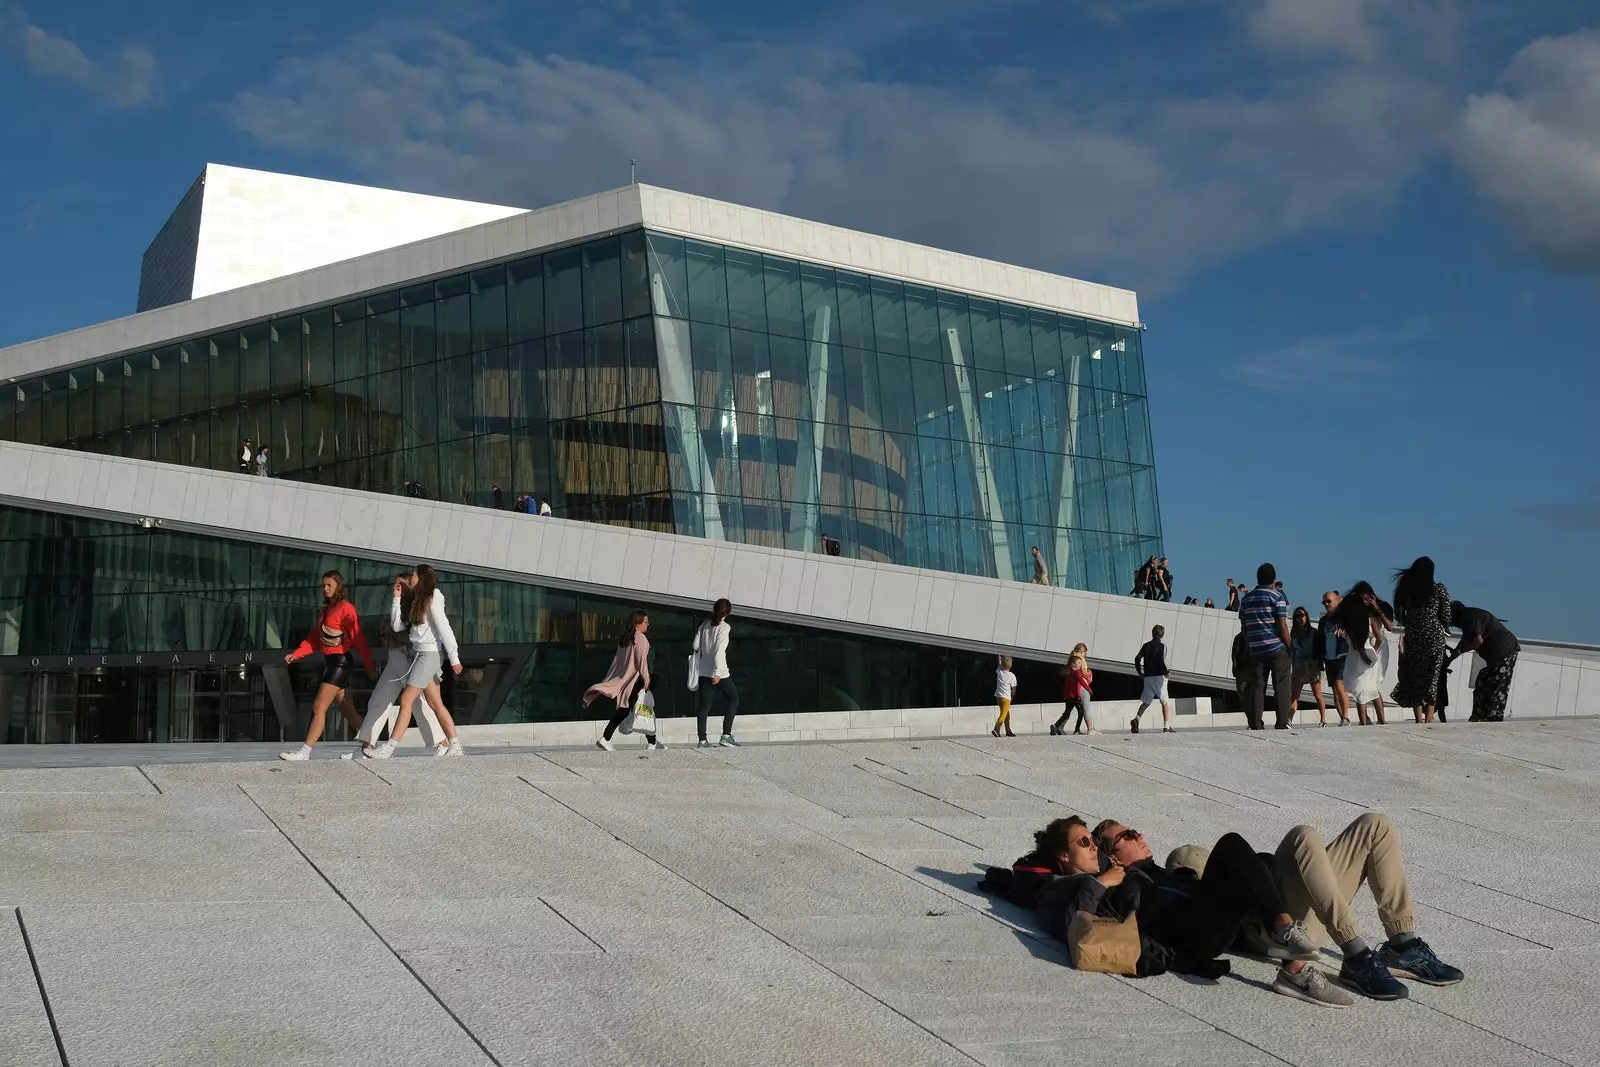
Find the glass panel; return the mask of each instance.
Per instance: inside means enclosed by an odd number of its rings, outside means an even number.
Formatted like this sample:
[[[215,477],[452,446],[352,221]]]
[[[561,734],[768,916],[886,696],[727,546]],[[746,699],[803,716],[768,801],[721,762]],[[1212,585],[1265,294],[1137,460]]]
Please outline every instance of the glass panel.
[[[988,370],[1003,370],[1005,365],[997,305],[992,301],[973,298],[968,301],[972,335],[971,364]]]
[[[627,406],[626,383],[626,357],[622,322],[612,322],[586,331],[587,354],[585,376],[588,387],[587,410],[591,412],[612,412]]]
[[[531,341],[511,346],[509,353],[509,367],[513,382],[513,391],[520,391],[522,397],[518,417],[518,425],[544,422],[550,417],[548,402],[545,396],[546,368],[544,353],[545,347],[543,341]]]
[[[581,250],[575,247],[545,254],[544,261],[546,330],[550,335],[582,329],[584,316],[582,278]]]
[[[935,361],[944,359],[944,348],[939,319],[939,311],[933,290],[921,287],[906,285],[904,289],[904,302],[907,314],[908,348],[909,354],[917,358]]]
[[[1108,325],[1091,321],[1088,325],[1089,372],[1091,380],[1084,382],[1097,388],[1116,391],[1121,388],[1118,365],[1118,354],[1115,349],[1116,337],[1114,328]]]
[[[506,272],[502,266],[474,272],[471,277],[472,308],[472,351],[503,347],[507,342],[507,327]]]
[[[769,338],[769,353],[772,375],[772,411],[777,417],[813,419],[813,412],[810,397],[810,376],[807,357],[808,344],[797,339],[773,336]]]
[[[67,435],[70,395],[68,375],[64,372],[44,376],[42,380],[42,416],[41,443],[49,445],[59,445],[65,442]]]
[[[406,448],[436,443],[439,429],[437,406],[438,392],[434,363],[411,368],[402,374],[402,395],[403,411],[402,440]],[[430,485],[437,485],[436,477]]]
[[[940,364],[914,359],[909,361],[911,393],[914,405],[916,433],[925,436],[948,436],[950,420],[946,415],[948,401],[945,392],[945,370]]]
[[[588,243],[582,246],[582,259],[583,325],[590,326],[615,322],[623,318],[621,284],[621,253],[619,239],[612,237]]]
[[[543,265],[541,257],[534,257],[510,264],[507,269],[508,285],[508,340],[514,342],[542,337],[544,333],[544,310]]]
[[[907,320],[903,286],[898,282],[874,277],[872,285],[873,317],[877,351],[898,354],[906,354],[908,350]]]
[[[1037,378],[1063,380],[1063,367],[1056,315],[1052,313],[1030,308],[1029,315],[1030,346],[1034,354],[1035,374]]]
[[[306,468],[318,468],[336,461],[338,448],[338,430],[342,414],[342,399],[332,386],[322,386],[308,392],[301,409],[303,444],[302,466]]]
[[[1117,338],[1122,347],[1123,382],[1126,392],[1145,396],[1147,392],[1142,346],[1142,332],[1136,329],[1117,327]]]
[[[439,447],[439,489],[436,499],[453,503],[480,503],[473,462],[474,442],[468,438],[441,443]],[[488,487],[486,483],[483,488],[486,493]]]
[[[765,256],[763,262],[767,319],[767,329],[770,333],[787,336],[804,336],[798,262]]]
[[[948,362],[950,358],[950,331],[954,331],[955,340],[962,354],[962,362],[969,367],[975,366],[967,297],[939,290],[937,298],[940,322],[939,353],[938,360]]]
[[[334,334],[335,380],[342,381],[364,376],[367,372],[367,357],[365,333],[366,318],[343,319],[336,308],[333,328]]]
[[[725,250],[725,259],[730,327],[763,332],[766,328],[765,285],[761,256],[755,253],[731,248]]]
[[[660,397],[659,375],[655,342],[654,322],[648,317],[629,320],[625,325],[625,337],[628,385],[627,390],[627,402],[632,405],[657,402]]]
[[[94,428],[96,433],[104,433],[123,428],[125,424],[123,417],[124,365],[120,359],[96,365],[94,369]]]
[[[69,410],[67,431],[69,439],[86,440],[94,436],[95,396],[95,367],[83,367],[67,373]]]
[[[330,427],[319,427],[319,434],[331,428],[334,435],[335,459],[343,463],[364,457],[368,449],[367,427],[368,421],[367,391],[369,382],[366,378],[338,383],[336,387],[334,411]],[[327,456],[324,450],[320,455]]]
[[[474,375],[471,355],[461,355],[453,358],[440,360],[437,366],[436,384],[437,388],[438,439],[444,442],[471,436],[476,432],[474,421]]]
[[[306,380],[309,385],[316,386],[331,384],[335,379],[335,368],[332,312],[328,308],[308,313],[301,317],[302,348],[306,371]]]
[[[270,327],[265,322],[242,328],[237,334],[240,366],[239,389],[241,402],[265,401],[271,397]],[[129,406],[129,416],[130,426],[136,424]]]
[[[371,443],[370,451],[376,455],[401,449],[405,443],[402,429],[404,418],[401,371],[392,371],[368,378],[368,436]]]
[[[401,367],[401,314],[397,309],[375,315],[366,320],[367,363],[370,373],[383,373]]]
[[[630,319],[651,313],[650,267],[644,230],[635,230],[620,235],[621,257],[622,307],[623,317]]]
[[[177,346],[172,346],[152,353],[150,359],[150,415],[153,420],[164,421],[177,417],[181,410],[181,365]]]
[[[885,429],[899,433],[914,433],[916,423],[916,406],[912,391],[910,361],[904,357],[891,354],[879,353],[876,358],[878,380],[883,387],[880,392],[882,425]]]
[[[847,347],[865,349],[872,348],[875,344],[870,287],[870,278],[843,271],[836,271],[837,296],[839,311],[839,341]]]
[[[1001,334],[1004,351],[1004,369],[1010,376],[1030,378],[1036,376],[1035,363],[1032,351],[1032,334],[1029,326],[1027,309],[1010,305],[1000,305]]]
[[[301,320],[297,317],[277,320],[269,325],[271,378],[274,395],[300,390],[304,385]]]
[[[1153,460],[1147,403],[1143,397],[1121,395],[1117,398],[1126,423],[1127,456],[1131,462],[1141,465],[1153,465]]]
[[[476,433],[505,432],[522,422],[520,412],[522,399],[520,389],[514,389],[508,362],[508,351],[504,348],[498,348],[485,352],[476,353],[471,358],[471,376]]]
[[[150,423],[149,390],[149,354],[142,353],[122,359],[123,387],[123,408],[125,424],[131,427],[142,426]]]
[[[685,243],[689,302],[689,317],[702,322],[725,325],[729,322],[723,251],[722,246],[693,241]]]
[[[772,412],[772,376],[767,335],[740,330],[731,330],[731,367],[734,378],[733,408],[742,413],[770,416]]]
[[[688,299],[688,286],[684,242],[681,238],[651,233],[647,237],[650,266],[650,281],[652,305],[655,314],[683,319],[689,318]]]
[[[472,350],[471,304],[470,280],[466,275],[440,281],[437,285],[439,298],[435,306],[437,351],[437,358],[442,360],[464,355]]]
[[[877,358],[874,353],[845,348],[842,352],[842,367],[849,408],[848,420],[852,425],[876,429],[882,427],[882,415],[877,377]]]
[[[432,295],[433,286],[414,287],[402,294],[403,304],[399,313],[399,327],[400,365],[411,366],[432,363],[437,355],[436,315],[434,302],[426,298]]]
[[[490,434],[477,438],[473,443],[474,467],[478,483],[482,487],[473,502],[480,505],[508,509],[513,508],[519,491],[514,476],[510,436],[503,434]],[[498,504],[495,499],[495,487],[500,489]]]
[[[585,361],[583,332],[579,331],[549,338],[545,342],[545,362],[542,381],[544,401],[551,419],[562,419],[584,414],[587,403],[583,382]]]
[[[731,342],[728,329],[697,322],[691,325],[691,353],[695,384],[694,401],[700,408],[731,411],[733,404],[733,392]]]
[[[839,313],[834,271],[830,268],[803,263],[800,267],[804,336],[808,341],[824,343],[837,342],[839,335]]]

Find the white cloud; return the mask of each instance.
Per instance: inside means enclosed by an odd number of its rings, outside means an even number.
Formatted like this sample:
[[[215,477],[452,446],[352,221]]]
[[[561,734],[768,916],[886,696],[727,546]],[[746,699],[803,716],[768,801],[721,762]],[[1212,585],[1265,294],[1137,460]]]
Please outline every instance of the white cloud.
[[[1238,363],[1237,373],[1247,382],[1267,391],[1294,393],[1315,392],[1323,396],[1357,390],[1402,373],[1407,364],[1401,347],[1428,334],[1428,329],[1418,322],[1387,329],[1363,329],[1339,336],[1305,338],[1281,347],[1253,354]]]
[[[1455,140],[1456,158],[1481,195],[1496,207],[1518,245],[1559,269],[1588,270],[1600,269],[1600,29],[1536,40],[1516,55],[1500,79],[1501,90],[1471,97],[1462,116]]]
[[[1268,48],[1295,52],[1339,54],[1365,59],[1371,57],[1378,51],[1378,35],[1369,23],[1366,0],[1260,0],[1249,19],[1250,32],[1257,43]]]
[[[268,145],[336,158],[378,184],[533,206],[625,183],[629,157],[639,157],[641,180],[942,246],[1149,289],[1171,284],[1196,266],[1285,235],[1380,209],[1423,159],[1448,113],[1420,67],[1396,73],[1354,65],[1285,79],[1256,96],[1160,97],[1111,105],[1081,101],[1079,92],[1044,75],[1009,69],[990,83],[955,88],[868,80],[851,54],[744,43],[679,63],[652,61],[629,71],[565,56],[482,49],[449,34],[429,33],[402,39],[362,38],[284,65],[268,86],[239,95],[232,107],[237,123]]]
[[[139,46],[124,47],[109,58],[99,61],[91,60],[75,42],[51,34],[30,22],[21,8],[0,2],[0,47],[19,53],[26,68],[41,76],[79,87],[120,108],[138,107],[151,99],[155,69],[154,55],[147,49]]]

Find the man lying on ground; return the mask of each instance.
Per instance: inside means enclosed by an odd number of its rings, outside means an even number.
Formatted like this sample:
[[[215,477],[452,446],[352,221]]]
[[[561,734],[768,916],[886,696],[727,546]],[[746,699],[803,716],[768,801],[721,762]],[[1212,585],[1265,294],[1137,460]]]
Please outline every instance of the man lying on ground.
[[[1321,943],[1331,936],[1344,956],[1338,981],[1371,999],[1394,1000],[1408,997],[1408,990],[1395,974],[1440,987],[1463,981],[1462,971],[1442,962],[1415,930],[1414,908],[1397,832],[1386,815],[1370,811],[1359,817],[1325,845],[1317,829],[1308,825],[1297,826],[1284,837],[1273,856],[1265,856],[1287,901],[1289,912],[1306,925],[1308,936]],[[1364,880],[1369,885],[1388,939],[1374,951],[1362,937],[1350,904]],[[1167,867],[1182,865],[1201,873],[1208,863],[1204,848],[1185,845],[1170,856]]]

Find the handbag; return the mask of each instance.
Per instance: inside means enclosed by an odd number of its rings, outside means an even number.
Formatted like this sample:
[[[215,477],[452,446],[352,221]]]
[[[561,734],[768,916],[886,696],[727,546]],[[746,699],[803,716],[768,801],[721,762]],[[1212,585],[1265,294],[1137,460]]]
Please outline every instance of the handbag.
[[[639,733],[654,737],[657,730],[655,710],[655,699],[652,693],[647,690],[641,690],[635,701],[634,708],[621,728],[628,733]]]
[[[1074,967],[1082,971],[1137,976],[1142,948],[1136,914],[1122,920],[1099,917],[1082,910],[1074,915],[1068,930],[1068,943]]]
[[[699,679],[698,660],[701,638],[704,628],[703,624],[697,629],[693,644],[693,649],[687,658],[687,689],[692,692],[698,691]]]

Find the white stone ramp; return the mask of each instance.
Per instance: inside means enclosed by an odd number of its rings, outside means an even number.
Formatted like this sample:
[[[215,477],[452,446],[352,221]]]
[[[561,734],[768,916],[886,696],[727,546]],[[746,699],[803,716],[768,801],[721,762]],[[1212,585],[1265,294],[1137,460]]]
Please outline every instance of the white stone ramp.
[[[127,765],[131,750],[85,751],[83,766],[0,770],[0,1063],[25,1065],[322,1064],[1030,1064],[1081,1060],[1099,1065],[1593,1064],[1589,964],[1600,957],[1600,815],[1578,799],[1600,787],[1600,723],[1572,721],[1268,733],[900,740],[647,753],[557,749],[437,761],[410,755],[380,766],[334,760]],[[1300,821],[1334,834],[1369,800],[1396,821],[1412,876],[1420,932],[1469,978],[1451,989],[1412,985],[1411,1000],[1332,1013],[1270,994],[1271,965],[1235,957],[1234,975],[1214,984],[1169,975],[1141,981],[1075,972],[1029,914],[975,890],[982,865],[1010,863],[1049,817],[1121,818],[1145,832],[1158,852],[1237,829],[1264,851]],[[1355,905],[1370,940],[1382,935],[1369,897]],[[29,759],[0,748],[0,769]]]

